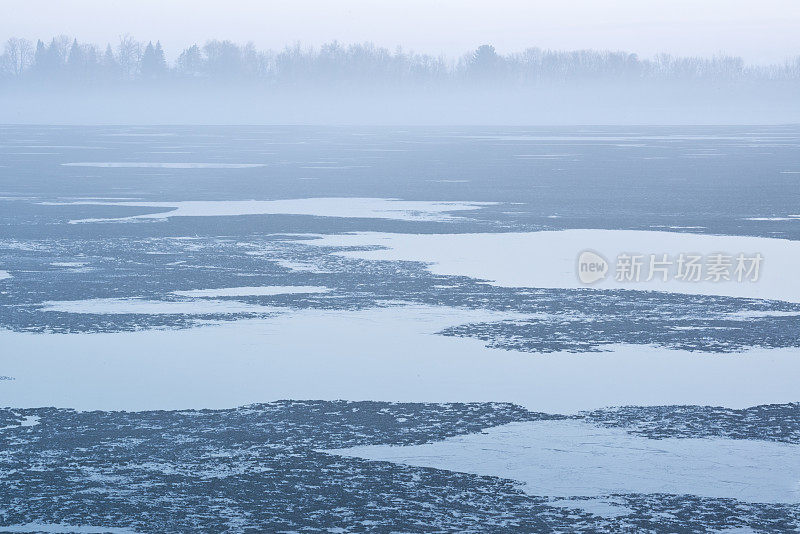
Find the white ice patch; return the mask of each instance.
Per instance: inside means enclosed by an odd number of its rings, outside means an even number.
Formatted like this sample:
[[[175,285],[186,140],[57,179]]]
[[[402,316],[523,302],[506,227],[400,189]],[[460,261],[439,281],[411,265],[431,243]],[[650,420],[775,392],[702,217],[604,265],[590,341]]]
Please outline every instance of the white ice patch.
[[[86,266],[89,263],[85,262],[51,262],[50,265],[57,267],[74,268],[78,268]]]
[[[40,418],[37,416],[25,416],[22,421],[16,424],[0,427],[0,431],[1,430],[24,427],[30,427],[38,425],[40,422]]]
[[[754,221],[800,221],[800,215],[789,215],[785,217],[754,217],[746,218],[743,220]]]
[[[2,270],[0,270],[0,280],[2,280],[12,278],[12,276],[9,272]]]
[[[374,445],[327,451],[332,454],[511,479],[523,483],[522,490],[533,495],[564,497],[598,497],[611,494],[688,494],[711,498],[729,498],[747,502],[800,503],[800,445],[751,440],[679,438],[651,439],[631,434],[622,429],[600,427],[580,421],[558,420],[513,423],[489,429],[481,433],[455,437],[429,444],[409,446]]]
[[[737,354],[707,354],[632,345],[610,346],[610,352],[577,354],[565,352],[535,354],[487,348],[482,340],[436,335],[442,329],[459,324],[520,318],[518,314],[441,307],[388,305],[382,308],[362,310],[286,310],[269,318],[229,322],[191,329],[106,333],[54,334],[0,331],[4,373],[16,379],[0,383],[0,406],[23,407],[52,406],[85,410],[227,408],[280,399],[366,400],[408,402],[512,402],[540,412],[565,413],[622,405],[711,405],[738,409],[759,404],[796,402],[800,395],[800,360],[796,349],[759,349]]]
[[[123,222],[141,219],[164,220],[171,217],[193,217],[263,215],[300,215],[329,217],[386,219],[410,221],[446,221],[455,219],[449,212],[476,210],[493,202],[412,201],[378,198],[343,198],[316,198],[273,200],[212,201],[138,202],[63,202],[41,203],[47,205],[93,205],[160,208],[169,211],[116,218],[73,220],[69,223],[101,222]]]
[[[305,294],[324,293],[330,291],[329,288],[318,286],[259,286],[257,287],[237,287],[213,289],[200,289],[194,290],[174,291],[173,294],[188,297],[231,297],[254,296],[269,296],[289,294]]]
[[[78,273],[85,272],[89,272],[93,270],[93,268],[89,266],[89,262],[51,262],[50,264],[51,266],[65,269],[68,272]]]
[[[317,274],[325,274],[329,272],[326,271],[314,263],[309,262],[305,262],[285,260],[270,260],[278,266],[291,271],[298,272],[305,272]]]
[[[800,277],[797,273],[800,265],[800,241],[754,237],[709,235],[654,231],[604,230],[588,229],[518,233],[453,234],[409,234],[363,233],[330,236],[303,242],[312,245],[351,247],[358,246],[382,246],[381,250],[339,252],[342,256],[373,260],[403,260],[429,263],[428,269],[435,274],[463,276],[487,280],[497,285],[511,287],[623,289],[663,291],[690,294],[715,295],[800,302]],[[681,282],[671,277],[664,283],[657,274],[652,281],[647,282],[647,265],[642,266],[641,282],[619,282],[615,280],[614,265],[617,256],[622,252],[643,254],[670,255],[674,258],[681,253],[713,254],[719,252],[735,255],[760,253],[763,257],[759,281]],[[577,278],[577,257],[586,249],[598,252],[610,262],[609,274],[605,280],[589,286],[582,284]]]
[[[131,298],[127,299],[117,298],[94,299],[63,301],[49,301],[42,304],[42,311],[83,314],[106,314],[110,315],[119,314],[175,315],[181,314],[194,315],[249,313],[275,313],[276,308],[262,306],[232,301],[199,300],[195,301],[160,301]]]
[[[563,499],[551,501],[546,504],[553,506],[569,509],[577,509],[598,516],[609,518],[614,518],[632,514],[633,510],[618,502],[612,498],[600,498],[578,499]]]
[[[113,168],[156,168],[179,169],[231,169],[250,168],[265,167],[267,164],[255,163],[219,163],[167,162],[76,162],[72,163],[62,163],[61,166],[76,167]]]
[[[30,427],[38,425],[40,422],[40,418],[37,416],[25,416],[23,420],[19,425],[21,427]]]
[[[743,311],[727,314],[727,317],[736,320],[746,320],[754,318],[777,317],[793,317],[800,316],[800,312],[796,311],[766,310],[749,310],[747,311]]]

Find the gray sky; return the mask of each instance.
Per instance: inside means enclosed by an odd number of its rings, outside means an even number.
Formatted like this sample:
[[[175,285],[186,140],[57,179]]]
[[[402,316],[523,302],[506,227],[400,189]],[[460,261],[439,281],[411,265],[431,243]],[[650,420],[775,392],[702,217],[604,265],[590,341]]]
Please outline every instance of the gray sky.
[[[96,43],[116,42],[121,34],[129,33],[140,40],[161,40],[171,58],[188,45],[211,38],[229,39],[241,42],[252,41],[260,48],[278,48],[296,41],[315,46],[334,39],[347,43],[369,41],[392,48],[398,45],[416,51],[455,57],[483,43],[491,43],[501,52],[517,51],[532,46],[562,49],[592,48],[626,50],[649,56],[662,52],[685,55],[711,55],[721,52],[739,55],[752,62],[773,62],[800,55],[800,0],[426,0],[135,0],[0,0],[0,39],[11,37],[46,38],[63,33]]]

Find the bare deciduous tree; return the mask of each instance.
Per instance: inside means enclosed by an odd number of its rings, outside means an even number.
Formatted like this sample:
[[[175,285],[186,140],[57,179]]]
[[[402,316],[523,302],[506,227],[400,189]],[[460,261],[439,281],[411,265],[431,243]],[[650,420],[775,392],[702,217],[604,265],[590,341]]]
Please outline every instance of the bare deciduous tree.
[[[27,69],[33,63],[34,51],[33,44],[27,39],[11,37],[5,44],[2,62],[5,70],[14,77],[20,78]]]
[[[142,45],[130,35],[127,34],[119,38],[121,39],[117,47],[117,60],[123,79],[131,80],[137,76],[139,69],[139,65],[142,54]]]

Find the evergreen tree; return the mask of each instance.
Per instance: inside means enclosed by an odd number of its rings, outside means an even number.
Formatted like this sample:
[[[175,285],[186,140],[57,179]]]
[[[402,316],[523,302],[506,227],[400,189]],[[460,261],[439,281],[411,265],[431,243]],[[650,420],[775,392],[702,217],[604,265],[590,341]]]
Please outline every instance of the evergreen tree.
[[[176,69],[180,75],[188,77],[197,77],[201,75],[203,71],[204,65],[202,54],[198,45],[194,44],[182,52],[178,58],[176,65]]]
[[[156,62],[158,66],[158,70],[162,76],[168,69],[164,51],[160,42],[161,41],[157,41],[155,48],[155,54]]]
[[[149,41],[142,56],[140,69],[142,78],[150,80],[161,78],[165,73],[167,69],[166,63],[163,50],[159,41],[155,46]]]
[[[70,76],[75,79],[85,79],[87,73],[86,70],[86,59],[82,48],[75,39],[72,43],[66,63],[67,70]]]
[[[482,45],[473,53],[469,65],[469,72],[473,77],[486,80],[495,79],[502,73],[504,60],[496,52],[494,47],[490,45]]]
[[[102,77],[106,80],[118,80],[120,71],[118,63],[112,48],[110,44],[107,44],[107,46],[100,62],[100,69],[102,73]]]

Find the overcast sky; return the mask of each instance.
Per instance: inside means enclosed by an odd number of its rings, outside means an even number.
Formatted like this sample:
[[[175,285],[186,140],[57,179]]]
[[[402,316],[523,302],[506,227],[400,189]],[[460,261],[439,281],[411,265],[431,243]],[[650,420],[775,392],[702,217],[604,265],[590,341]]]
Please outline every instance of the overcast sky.
[[[160,39],[171,58],[188,45],[212,38],[229,39],[241,42],[252,41],[260,48],[279,48],[296,41],[315,46],[334,39],[347,43],[369,41],[392,48],[398,45],[417,51],[454,57],[487,42],[503,53],[534,46],[561,49],[588,48],[626,50],[649,56],[662,52],[685,55],[711,55],[721,52],[742,56],[750,62],[773,62],[800,55],[800,0],[493,0],[489,1],[455,0],[145,0],[0,0],[0,37],[48,38],[62,33],[95,43],[115,42],[126,32],[143,41]]]

